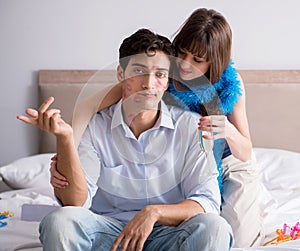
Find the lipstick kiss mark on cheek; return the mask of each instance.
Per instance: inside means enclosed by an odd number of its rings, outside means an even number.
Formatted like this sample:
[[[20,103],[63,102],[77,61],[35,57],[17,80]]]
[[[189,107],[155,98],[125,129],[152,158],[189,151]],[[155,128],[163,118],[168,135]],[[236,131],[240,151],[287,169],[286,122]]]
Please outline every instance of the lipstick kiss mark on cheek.
[[[132,91],[133,87],[132,88],[132,84],[127,82],[126,89],[128,91]],[[131,80],[131,82],[132,82],[132,81]]]
[[[127,78],[127,82],[130,83],[134,82],[134,79],[136,79],[132,76]]]
[[[127,91],[125,86],[123,84],[122,89],[122,99],[125,99],[127,96]]]
[[[159,81],[158,79],[155,83],[155,87],[158,89],[166,89],[167,85],[167,83]]]
[[[131,122],[134,118],[136,116],[133,114],[129,114],[128,117],[128,118]]]
[[[141,100],[141,97],[137,96],[134,96],[133,99],[135,102],[141,102],[142,98]]]

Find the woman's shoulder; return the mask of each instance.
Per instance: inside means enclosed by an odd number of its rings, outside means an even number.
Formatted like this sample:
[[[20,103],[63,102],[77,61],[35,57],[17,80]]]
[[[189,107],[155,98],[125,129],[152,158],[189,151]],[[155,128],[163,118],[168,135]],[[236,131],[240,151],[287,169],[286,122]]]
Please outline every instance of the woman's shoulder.
[[[238,80],[238,75],[239,75],[237,70],[235,66],[234,65],[233,59],[232,61],[231,59],[229,64],[225,69],[221,77],[222,79],[222,77],[228,79],[234,80]]]
[[[231,113],[233,111],[234,105],[238,102],[239,98],[243,93],[243,83],[241,78],[236,69],[233,65],[233,61],[231,59],[230,63],[224,71],[219,81],[214,84],[214,86],[216,89],[218,93],[221,100],[222,105],[222,109],[225,114]]]
[[[240,90],[239,89],[241,78],[241,77],[236,68],[234,65],[233,61],[231,60],[229,64],[225,69],[222,74],[219,81],[214,84],[215,87],[220,89],[232,88],[232,87],[236,88],[236,91]]]

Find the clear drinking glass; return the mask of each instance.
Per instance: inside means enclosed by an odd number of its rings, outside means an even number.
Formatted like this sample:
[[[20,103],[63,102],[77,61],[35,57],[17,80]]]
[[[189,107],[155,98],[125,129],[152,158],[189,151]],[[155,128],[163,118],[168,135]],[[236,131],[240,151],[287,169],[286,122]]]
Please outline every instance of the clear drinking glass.
[[[199,134],[198,132],[199,138],[199,143],[201,150],[205,152],[206,153],[210,153],[208,152],[212,151],[214,144],[214,140],[209,140],[202,137],[205,135],[213,135],[213,133],[212,132],[202,131],[199,130]]]

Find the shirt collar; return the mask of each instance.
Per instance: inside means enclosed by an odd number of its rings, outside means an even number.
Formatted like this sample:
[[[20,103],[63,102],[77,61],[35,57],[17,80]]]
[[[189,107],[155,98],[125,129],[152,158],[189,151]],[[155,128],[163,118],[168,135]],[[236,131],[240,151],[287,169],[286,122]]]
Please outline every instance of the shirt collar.
[[[124,125],[125,123],[123,119],[122,108],[122,100],[120,100],[115,106],[112,118],[111,130],[112,129],[120,125]]]
[[[169,110],[166,104],[161,100],[160,105],[160,115],[158,120],[154,126],[154,128],[157,128],[161,126],[164,127],[171,129],[174,129],[174,124]]]
[[[170,113],[168,108],[166,104],[161,100],[160,105],[161,109],[160,111],[160,115],[158,120],[154,126],[153,128],[159,128],[160,126],[165,127],[170,129],[174,129],[174,124]],[[115,107],[112,119],[111,129],[112,129],[120,125],[122,125],[126,132],[127,135],[127,128],[129,129],[127,125],[124,120],[122,110],[122,100],[120,100],[115,106]]]

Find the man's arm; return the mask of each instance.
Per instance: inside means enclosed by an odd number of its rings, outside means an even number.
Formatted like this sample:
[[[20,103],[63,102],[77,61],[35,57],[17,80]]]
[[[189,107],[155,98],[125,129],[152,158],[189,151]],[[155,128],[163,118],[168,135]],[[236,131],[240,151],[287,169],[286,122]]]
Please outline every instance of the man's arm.
[[[56,195],[60,200],[64,206],[82,206],[86,200],[88,193],[88,189],[86,180],[85,175],[81,166],[77,151],[74,145],[73,136],[66,137],[62,136],[57,138],[57,168],[60,173],[66,177],[69,185],[64,189],[54,189]]]
[[[17,116],[17,118],[26,123],[36,126],[42,130],[46,131],[55,135],[57,142],[57,165],[58,171],[64,175],[68,181],[69,184],[67,188],[62,190],[55,189],[55,194],[61,201],[63,205],[68,205],[79,206],[83,205],[87,198],[88,191],[86,179],[76,150],[74,144],[72,127],[63,120],[58,109],[49,109],[50,105],[54,102],[54,98],[50,97],[42,104],[38,110],[29,108],[25,110],[28,116]]]
[[[174,204],[149,205],[144,207],[141,211],[136,214],[134,218],[130,221],[128,223],[114,242],[110,250],[111,251],[115,251],[122,242],[122,248],[125,250],[132,248],[132,250],[142,250],[144,244],[146,240],[151,233],[156,222],[160,223],[167,226],[177,226],[183,221],[195,215],[200,213],[204,213],[204,210],[198,202],[191,200],[185,200],[178,203]]]
[[[156,216],[156,222],[157,222],[163,225],[170,226],[177,226],[183,221],[197,214],[205,212],[201,205],[197,202],[192,200],[185,200],[175,204],[171,204],[153,205],[146,206],[145,210],[151,212],[151,214],[157,215]]]

